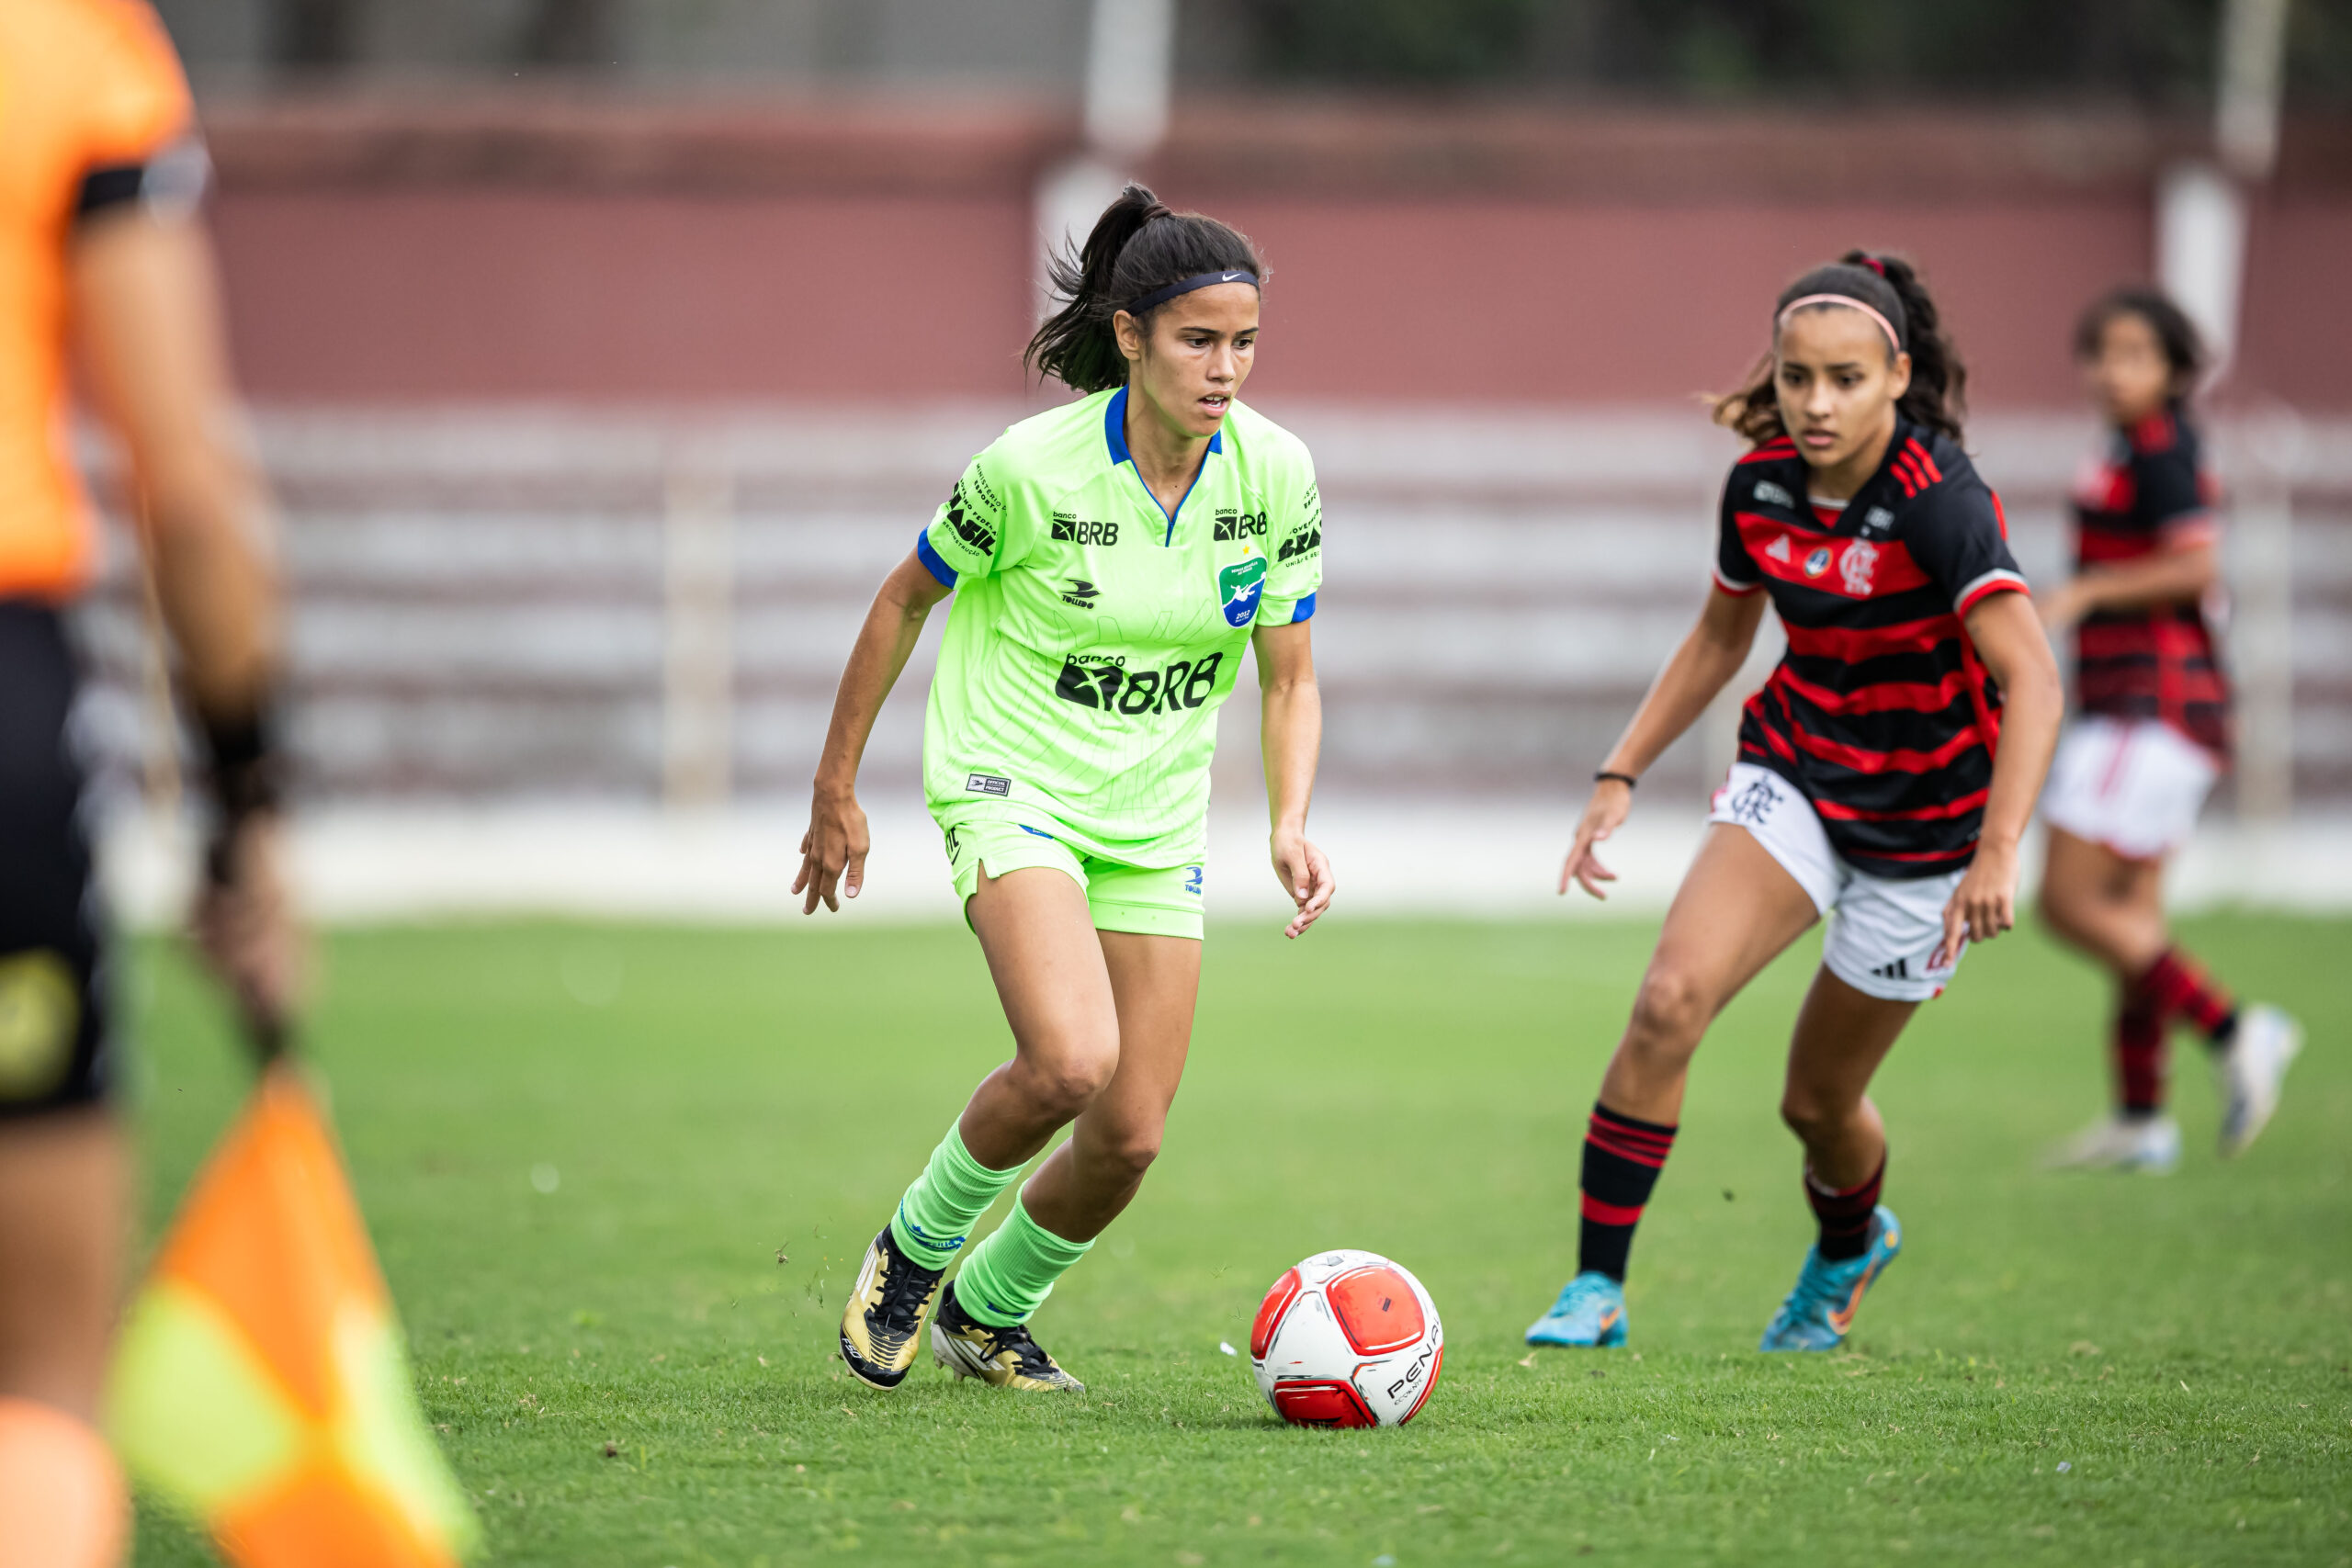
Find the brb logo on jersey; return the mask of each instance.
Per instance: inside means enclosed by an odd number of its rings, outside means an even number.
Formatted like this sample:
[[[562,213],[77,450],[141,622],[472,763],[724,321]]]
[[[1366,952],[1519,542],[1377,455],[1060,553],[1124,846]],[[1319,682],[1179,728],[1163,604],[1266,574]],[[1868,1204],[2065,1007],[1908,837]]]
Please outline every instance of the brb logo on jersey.
[[[1217,581],[1223,613],[1229,626],[1238,627],[1249,626],[1255,616],[1269,568],[1267,558],[1251,547],[1241,560],[1219,570]]]
[[[1053,540],[1101,547],[1116,547],[1121,528],[1118,523],[1079,519],[1071,515],[1057,513],[1052,523],[1050,536]]]

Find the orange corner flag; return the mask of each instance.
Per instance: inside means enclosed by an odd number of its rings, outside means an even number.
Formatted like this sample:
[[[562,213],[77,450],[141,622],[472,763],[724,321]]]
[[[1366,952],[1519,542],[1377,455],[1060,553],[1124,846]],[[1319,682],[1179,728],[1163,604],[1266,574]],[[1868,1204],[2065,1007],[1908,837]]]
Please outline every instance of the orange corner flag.
[[[189,1194],[125,1325],[109,1388],[107,1427],[132,1473],[198,1517],[237,1568],[447,1568],[477,1540],[478,1525],[430,1436],[417,1403],[396,1320],[324,1115],[294,1070],[272,1066]]]

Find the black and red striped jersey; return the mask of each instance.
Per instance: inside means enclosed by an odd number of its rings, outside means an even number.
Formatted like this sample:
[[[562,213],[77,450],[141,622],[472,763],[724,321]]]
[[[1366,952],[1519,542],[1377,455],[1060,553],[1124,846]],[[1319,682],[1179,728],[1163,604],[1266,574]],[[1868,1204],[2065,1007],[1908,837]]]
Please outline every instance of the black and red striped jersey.
[[[1785,657],[1743,710],[1739,757],[1786,777],[1812,801],[1837,854],[1864,872],[1894,878],[1932,876],[1963,866],[1974,853],[1997,740],[2000,694],[1967,640],[1960,616],[1988,594],[2027,587],[2009,551],[2000,502],[1953,440],[1900,418],[1879,470],[1842,506],[1814,502],[1806,493],[1809,468],[1787,437],[1762,445],[1734,465],[1723,496],[1715,579],[1724,592],[1769,592],[1788,636]]]
[[[2092,614],[2077,628],[2078,705],[2086,713],[2161,720],[2220,756],[2228,747],[2229,694],[2213,632],[2200,603],[2189,602]],[[2085,466],[2075,489],[2078,570],[2214,541],[2216,486],[2202,462],[2199,434],[2177,410],[2167,410],[2113,434],[2105,451]]]

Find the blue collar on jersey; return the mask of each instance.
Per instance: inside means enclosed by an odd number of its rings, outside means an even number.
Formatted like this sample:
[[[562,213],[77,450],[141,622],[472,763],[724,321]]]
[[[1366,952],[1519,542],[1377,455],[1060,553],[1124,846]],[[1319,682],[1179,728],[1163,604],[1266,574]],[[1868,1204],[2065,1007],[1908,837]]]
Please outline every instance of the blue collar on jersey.
[[[1124,435],[1125,414],[1127,404],[1127,387],[1122,386],[1106,404],[1105,436],[1114,467],[1124,464],[1133,467],[1133,459]],[[1173,530],[1183,503],[1197,486],[1201,473],[1205,472],[1206,457],[1174,510],[1164,508],[1147,485],[1143,486],[1156,507],[1159,507],[1168,521],[1163,544],[1172,544]],[[1222,452],[1222,428],[1209,438],[1208,452],[1215,455]],[[1142,484],[1138,470],[1138,483]]]
[[[1123,433],[1129,389],[1123,385],[1107,402],[1105,417],[1105,436],[1111,460],[1114,466],[1134,461]],[[1222,454],[1222,428],[1209,438],[1208,452]]]

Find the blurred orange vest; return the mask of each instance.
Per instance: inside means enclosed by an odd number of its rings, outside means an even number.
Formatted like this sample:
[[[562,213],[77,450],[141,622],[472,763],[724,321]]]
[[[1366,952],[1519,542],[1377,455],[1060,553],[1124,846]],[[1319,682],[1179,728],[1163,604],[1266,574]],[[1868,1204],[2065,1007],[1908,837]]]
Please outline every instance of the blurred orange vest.
[[[192,104],[176,57],[158,18],[142,0],[0,0],[0,598],[66,599],[80,590],[92,570],[95,542],[88,504],[72,463],[67,351],[69,329],[66,265],[82,183],[92,170],[143,164],[192,130]]]

